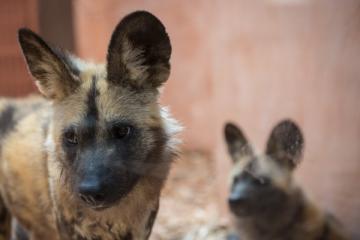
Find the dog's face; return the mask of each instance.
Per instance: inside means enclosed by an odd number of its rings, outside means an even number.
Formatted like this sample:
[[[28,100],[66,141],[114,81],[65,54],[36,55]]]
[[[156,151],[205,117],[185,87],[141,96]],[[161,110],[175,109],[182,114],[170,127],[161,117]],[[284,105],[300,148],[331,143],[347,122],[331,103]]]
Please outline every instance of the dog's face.
[[[287,120],[278,124],[273,130],[268,140],[266,152],[263,156],[256,156],[240,129],[234,125],[229,123],[225,127],[225,136],[229,152],[232,158],[234,165],[232,169],[230,195],[228,200],[230,209],[232,213],[239,217],[244,217],[255,216],[265,214],[271,209],[272,212],[285,204],[293,190],[292,177],[292,172],[301,156],[303,145],[303,138],[300,130],[295,123]]]
[[[100,65],[88,64],[56,49],[51,48],[39,36],[27,29],[19,30],[19,41],[29,68],[41,93],[53,102],[53,114],[49,131],[48,146],[61,167],[66,185],[79,200],[96,209],[101,209],[111,206],[128,194],[142,177],[151,175],[155,177],[164,177],[168,163],[162,162],[162,155],[167,141],[157,101],[158,95],[158,87],[168,79],[170,68],[169,60],[171,52],[170,41],[163,25],[156,17],[147,12],[135,12],[125,17],[114,30],[109,46],[106,65]]]

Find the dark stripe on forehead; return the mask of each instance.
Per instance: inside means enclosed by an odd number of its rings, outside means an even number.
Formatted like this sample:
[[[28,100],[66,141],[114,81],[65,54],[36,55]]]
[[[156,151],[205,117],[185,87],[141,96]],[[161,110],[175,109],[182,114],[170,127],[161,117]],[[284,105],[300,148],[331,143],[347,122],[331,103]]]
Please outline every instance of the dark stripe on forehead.
[[[99,93],[96,87],[96,76],[92,76],[92,81],[90,89],[88,93],[87,104],[88,109],[87,110],[86,118],[92,118],[95,120],[99,119],[98,118],[98,109],[96,103],[96,99],[99,94]]]
[[[95,76],[93,76],[91,86],[87,95],[86,104],[87,109],[84,121],[83,128],[85,136],[84,137],[88,139],[94,139],[94,138],[96,134],[97,123],[99,116],[96,100],[99,93],[96,87],[96,82],[97,80]]]

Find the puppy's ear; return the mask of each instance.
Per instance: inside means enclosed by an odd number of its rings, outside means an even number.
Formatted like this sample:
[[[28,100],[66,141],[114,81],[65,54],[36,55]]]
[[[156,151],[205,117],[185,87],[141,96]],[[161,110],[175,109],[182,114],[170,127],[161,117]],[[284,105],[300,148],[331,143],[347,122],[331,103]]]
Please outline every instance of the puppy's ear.
[[[284,120],[275,126],[269,138],[267,145],[266,154],[281,165],[291,170],[295,168],[300,160],[302,155],[303,148],[304,142],[303,136],[300,129],[293,121],[289,120]]]
[[[224,129],[225,139],[227,143],[228,151],[232,158],[234,163],[238,161],[242,158],[246,156],[250,156],[253,155],[253,151],[246,138],[242,132],[236,125],[231,123],[227,123]]]
[[[168,79],[170,71],[170,65],[169,61],[171,53],[171,47],[169,38],[164,26],[155,16],[148,12],[143,11],[139,11],[130,14],[123,18],[114,31],[108,48],[107,61],[107,69],[108,79],[111,83],[120,85],[124,87],[129,87],[135,90],[157,88]]]
[[[40,92],[47,98],[55,100],[60,100],[75,90],[79,83],[75,81],[73,76],[70,72],[69,68],[59,55],[59,50],[57,53],[49,47],[47,43],[31,30],[23,28],[18,31],[18,39],[28,67],[32,75],[35,79],[35,82]]]

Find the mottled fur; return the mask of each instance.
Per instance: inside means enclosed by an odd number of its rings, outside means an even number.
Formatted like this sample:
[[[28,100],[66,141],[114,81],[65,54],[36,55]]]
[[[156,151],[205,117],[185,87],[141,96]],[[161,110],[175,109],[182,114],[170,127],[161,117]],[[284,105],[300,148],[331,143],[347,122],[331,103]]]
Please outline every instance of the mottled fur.
[[[285,120],[277,125],[273,130],[268,141],[265,155],[256,156],[241,130],[232,124],[227,124],[225,128],[225,136],[230,154],[234,163],[232,170],[230,195],[228,200],[231,212],[233,213],[236,229],[240,240],[334,240],[347,239],[340,224],[332,217],[313,205],[305,196],[303,192],[294,182],[292,175],[301,157],[303,148],[303,136],[296,124],[289,120]]]
[[[19,41],[30,71],[40,91],[45,98],[35,96],[22,99],[0,99],[0,239],[8,239],[11,229],[10,223],[12,218],[13,239],[64,239],[113,240],[148,239],[159,205],[160,192],[166,178],[172,161],[176,154],[177,140],[173,137],[180,129],[176,121],[170,117],[167,109],[160,107],[158,103],[158,88],[169,77],[171,46],[164,27],[156,17],[147,12],[135,12],[125,17],[115,29],[110,42],[106,64],[99,65],[85,62],[49,45],[37,35],[28,29],[20,29],[19,34]],[[94,182],[100,185],[89,193],[85,191]]]

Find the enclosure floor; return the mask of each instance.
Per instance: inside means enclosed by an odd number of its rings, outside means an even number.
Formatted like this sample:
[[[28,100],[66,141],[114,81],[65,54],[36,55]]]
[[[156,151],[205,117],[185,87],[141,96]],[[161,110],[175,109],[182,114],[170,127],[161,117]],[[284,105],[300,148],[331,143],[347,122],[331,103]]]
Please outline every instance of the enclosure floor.
[[[186,153],[174,163],[167,182],[163,191],[160,203],[160,208],[157,219],[154,226],[151,240],[167,240],[184,239],[188,240],[203,239],[213,239],[213,235],[217,235],[214,239],[220,239],[218,235],[220,223],[217,205],[218,198],[216,196],[215,175],[212,161],[205,154],[195,153]]]

